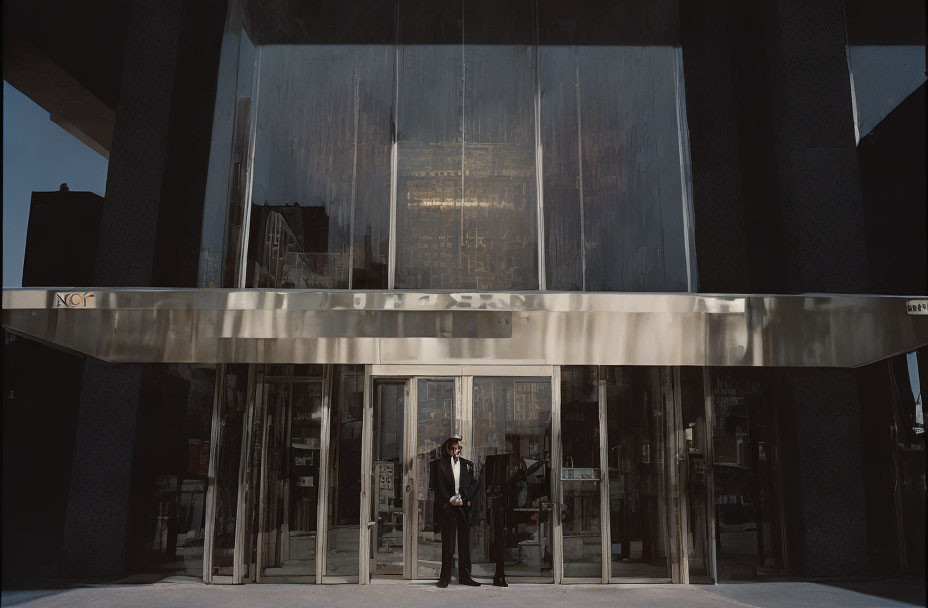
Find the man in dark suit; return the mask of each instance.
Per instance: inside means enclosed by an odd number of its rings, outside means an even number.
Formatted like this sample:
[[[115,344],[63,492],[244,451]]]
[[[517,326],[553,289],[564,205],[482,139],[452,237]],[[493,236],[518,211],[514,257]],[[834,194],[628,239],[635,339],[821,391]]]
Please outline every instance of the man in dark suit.
[[[439,578],[438,587],[446,588],[451,578],[456,534],[458,549],[458,577],[460,585],[479,586],[471,577],[471,561],[470,557],[469,522],[470,512],[477,487],[473,463],[460,457],[460,439],[456,437],[449,437],[444,444],[439,465],[433,468],[431,486],[435,492],[435,518],[440,524],[442,539],[442,564]]]

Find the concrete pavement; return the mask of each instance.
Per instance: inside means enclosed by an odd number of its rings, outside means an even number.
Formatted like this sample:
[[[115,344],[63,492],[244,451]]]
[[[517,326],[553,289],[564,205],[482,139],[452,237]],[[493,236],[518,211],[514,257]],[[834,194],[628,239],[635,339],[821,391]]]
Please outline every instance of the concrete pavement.
[[[238,586],[213,585],[184,581],[134,585],[96,585],[54,590],[11,590],[2,592],[2,606],[29,608],[76,607],[100,608],[136,606],[199,608],[213,606],[233,608],[288,607],[361,608],[388,606],[400,608],[543,608],[552,606],[653,608],[671,606],[738,608],[794,608],[812,606],[826,608],[897,608],[926,605],[924,581],[888,581],[841,583],[786,582],[706,585],[632,584],[610,585],[553,585],[519,584],[502,589],[486,586],[479,588],[462,587],[453,583],[445,590],[421,583],[379,582],[368,586],[348,585],[297,585],[257,584]]]

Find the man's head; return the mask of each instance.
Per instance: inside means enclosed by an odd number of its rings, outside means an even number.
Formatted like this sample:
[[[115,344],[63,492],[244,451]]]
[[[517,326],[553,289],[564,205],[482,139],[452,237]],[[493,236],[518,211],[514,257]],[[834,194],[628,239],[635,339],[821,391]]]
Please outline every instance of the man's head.
[[[444,444],[444,448],[447,454],[452,457],[459,456],[461,451],[460,442],[460,438],[456,437],[449,437]]]

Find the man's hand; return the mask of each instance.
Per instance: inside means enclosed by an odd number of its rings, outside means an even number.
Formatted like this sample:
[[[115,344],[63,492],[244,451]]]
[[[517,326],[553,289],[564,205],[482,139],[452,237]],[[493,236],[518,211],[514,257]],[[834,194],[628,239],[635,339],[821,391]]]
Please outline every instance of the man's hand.
[[[450,500],[450,504],[451,504],[458,507],[463,506],[463,501],[460,495],[458,494],[453,496],[452,496]]]

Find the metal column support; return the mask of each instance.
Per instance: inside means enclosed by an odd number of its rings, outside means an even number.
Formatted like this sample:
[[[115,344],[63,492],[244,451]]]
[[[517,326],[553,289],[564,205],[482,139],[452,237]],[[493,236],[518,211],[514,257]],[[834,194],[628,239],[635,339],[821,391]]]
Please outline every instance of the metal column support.
[[[251,495],[248,479],[251,460],[251,445],[253,441],[253,425],[255,413],[257,388],[256,377],[256,366],[252,364],[248,368],[248,376],[246,392],[247,403],[244,415],[237,481],[236,519],[233,555],[233,584],[240,584],[244,582],[245,571],[247,566],[244,562],[244,549],[246,538],[248,505]]]
[[[405,382],[404,409],[404,435],[402,464],[403,470],[403,487],[396,490],[403,493],[404,515],[404,549],[403,553],[404,559],[403,578],[409,580],[417,578],[417,552],[418,510],[417,499],[419,488],[419,484],[428,481],[417,479],[415,467],[417,442],[417,378],[410,378]]]
[[[706,458],[706,516],[708,555],[706,556],[708,573],[709,577],[713,584],[718,584],[716,524],[716,514],[714,496],[714,449],[713,436],[714,412],[711,385],[711,377],[709,367],[704,367],[702,371],[703,391],[705,408]]]
[[[212,583],[212,570],[216,509],[217,500],[216,491],[216,483],[219,449],[222,433],[221,417],[225,382],[225,364],[217,364],[211,426],[211,438],[207,482],[207,489],[205,511],[204,548],[203,559],[203,582]]]
[[[689,517],[687,483],[688,465],[685,432],[683,421],[682,393],[679,368],[674,367],[667,370],[670,382],[669,387],[671,391],[672,417],[668,417],[673,431],[671,436],[674,456],[673,464],[673,474],[676,480],[675,492],[673,496],[674,504],[674,522],[676,526],[677,543],[675,548],[679,569],[678,580],[673,581],[684,584],[689,584]]]
[[[320,437],[320,468],[318,488],[318,499],[316,537],[316,583],[322,583],[327,569],[327,544],[329,497],[329,446],[331,435],[331,398],[333,382],[333,365],[325,366],[323,385]]]
[[[563,503],[563,488],[560,480],[562,460],[561,445],[561,366],[554,366],[551,378],[551,421],[552,429],[551,452],[551,483],[554,484],[553,491],[555,507],[550,516],[552,520],[552,537],[553,575],[555,584],[560,584],[563,579],[563,544],[560,507]]]
[[[608,435],[607,400],[606,379],[605,380],[606,366],[599,366],[597,372],[597,382],[599,413],[600,456],[600,505],[602,568],[601,573],[602,583],[606,584],[610,582],[611,574],[611,536],[609,454]]]
[[[462,457],[473,461],[475,456],[473,451],[474,447],[473,410],[473,376],[455,377],[455,401],[454,434],[462,439]]]
[[[364,371],[362,441],[361,470],[361,478],[359,552],[359,584],[370,584],[370,528],[373,522],[370,521],[371,511],[371,497],[373,476],[372,465],[373,411],[373,402],[371,372],[371,365],[365,365]]]
[[[673,392],[673,369],[665,367],[655,369],[659,380],[659,397],[662,401],[664,416],[664,472],[666,511],[665,523],[667,532],[667,553],[672,583],[686,583],[688,571],[684,566],[686,555],[682,549],[685,545],[682,535],[686,532],[681,517],[681,494],[680,487],[681,481],[679,459],[684,457],[680,451],[677,433],[680,425],[677,421],[677,409]]]
[[[261,582],[264,557],[266,518],[267,474],[267,449],[269,429],[267,411],[263,412],[262,428],[261,459],[259,493],[259,502],[256,563],[254,581]],[[260,387],[262,394],[262,402],[267,385],[263,383]],[[266,404],[265,409],[270,405]]]

